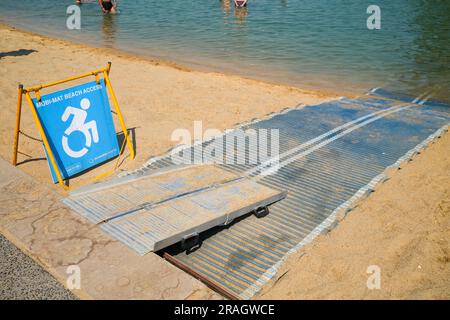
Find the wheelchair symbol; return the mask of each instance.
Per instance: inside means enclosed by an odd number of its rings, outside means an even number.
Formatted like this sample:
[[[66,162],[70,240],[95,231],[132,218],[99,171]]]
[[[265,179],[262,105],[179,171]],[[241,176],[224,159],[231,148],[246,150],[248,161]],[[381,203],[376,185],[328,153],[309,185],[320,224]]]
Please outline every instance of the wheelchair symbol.
[[[73,158],[79,158],[85,155],[88,151],[92,144],[92,142],[97,143],[99,142],[99,138],[97,128],[96,121],[92,120],[92,121],[86,123],[87,114],[87,110],[90,106],[90,102],[88,98],[83,98],[80,103],[81,109],[70,106],[66,108],[62,116],[61,121],[66,122],[70,116],[73,116],[72,120],[68,128],[64,132],[62,139],[62,143],[63,149],[67,155]],[[72,149],[69,145],[69,137],[74,131],[79,131],[84,135],[85,139],[85,144],[83,148],[77,151]]]

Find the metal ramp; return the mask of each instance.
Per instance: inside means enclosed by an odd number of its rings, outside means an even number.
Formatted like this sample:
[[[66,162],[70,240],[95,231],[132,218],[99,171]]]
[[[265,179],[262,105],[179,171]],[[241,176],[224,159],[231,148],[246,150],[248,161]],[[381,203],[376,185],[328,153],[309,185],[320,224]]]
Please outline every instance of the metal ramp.
[[[377,88],[370,95],[355,99],[344,98],[318,105],[295,108],[241,126],[242,130],[280,128],[280,169],[272,175],[262,177],[253,169],[259,165],[221,165],[220,168],[239,175],[247,175],[259,183],[274,189],[288,191],[287,197],[271,207],[271,214],[261,219],[251,216],[222,229],[218,228],[204,237],[201,248],[193,252],[182,251],[177,248],[169,248],[168,253],[176,264],[211,283],[216,284],[242,299],[249,299],[274,276],[286,257],[313,240],[316,236],[332,228],[338,221],[338,215],[344,215],[354,207],[358,201],[373,191],[376,185],[386,179],[385,170],[389,168],[397,168],[410,159],[446,131],[450,122],[450,105],[427,100],[428,94],[421,99],[401,96]],[[151,159],[139,172],[152,172],[173,165],[170,156]]]
[[[206,230],[219,225],[226,225],[238,217],[265,207],[285,197],[285,192],[275,190],[213,166],[192,166],[170,167],[154,172],[138,173],[89,186],[75,191],[63,202],[94,224],[99,224],[104,231],[121,241],[142,255],[193,237]]]

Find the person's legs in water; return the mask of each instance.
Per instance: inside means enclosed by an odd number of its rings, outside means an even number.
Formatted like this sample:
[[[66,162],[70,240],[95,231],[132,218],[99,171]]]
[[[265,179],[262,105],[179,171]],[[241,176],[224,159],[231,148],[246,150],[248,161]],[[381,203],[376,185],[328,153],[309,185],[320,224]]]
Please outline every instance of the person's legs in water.
[[[117,4],[116,0],[110,0],[110,1],[112,4],[112,6],[110,10],[110,13],[114,14],[117,13]]]
[[[113,5],[110,11],[110,13],[114,14],[117,13],[117,7],[116,3],[113,3]]]
[[[106,13],[116,13],[116,5],[110,0],[99,0],[99,3],[103,12]]]

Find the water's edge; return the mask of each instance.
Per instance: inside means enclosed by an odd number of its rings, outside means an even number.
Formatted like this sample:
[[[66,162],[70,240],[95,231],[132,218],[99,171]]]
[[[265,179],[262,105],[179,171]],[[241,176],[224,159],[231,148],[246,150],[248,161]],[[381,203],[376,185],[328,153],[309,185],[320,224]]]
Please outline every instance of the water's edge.
[[[177,70],[190,72],[191,71],[205,73],[215,73],[227,76],[234,76],[270,85],[291,87],[302,90],[309,93],[324,96],[344,96],[352,97],[360,94],[369,88],[361,88],[361,90],[349,90],[352,86],[342,86],[331,87],[326,85],[320,86],[309,86],[306,84],[288,80],[280,75],[277,77],[266,77],[257,75],[256,73],[246,72],[239,68],[235,69],[227,68],[212,64],[189,61],[181,59],[171,59],[148,53],[144,54],[129,50],[96,45],[91,42],[81,42],[77,38],[63,37],[56,33],[40,30],[38,32],[19,23],[13,24],[0,18],[0,27],[3,28],[15,30],[28,35],[44,37],[50,41],[55,40],[72,45],[83,46],[90,49],[101,50],[106,53],[131,59],[138,59],[154,65],[161,65],[177,69]]]

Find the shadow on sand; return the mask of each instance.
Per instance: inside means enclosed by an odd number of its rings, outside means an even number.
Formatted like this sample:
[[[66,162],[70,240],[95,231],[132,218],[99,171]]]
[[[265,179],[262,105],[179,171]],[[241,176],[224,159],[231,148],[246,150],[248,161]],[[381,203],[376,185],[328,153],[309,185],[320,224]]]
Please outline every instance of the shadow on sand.
[[[37,50],[31,49],[18,49],[20,50],[16,50],[7,52],[0,52],[0,59],[8,56],[11,57],[25,56],[35,52],[37,52]]]

